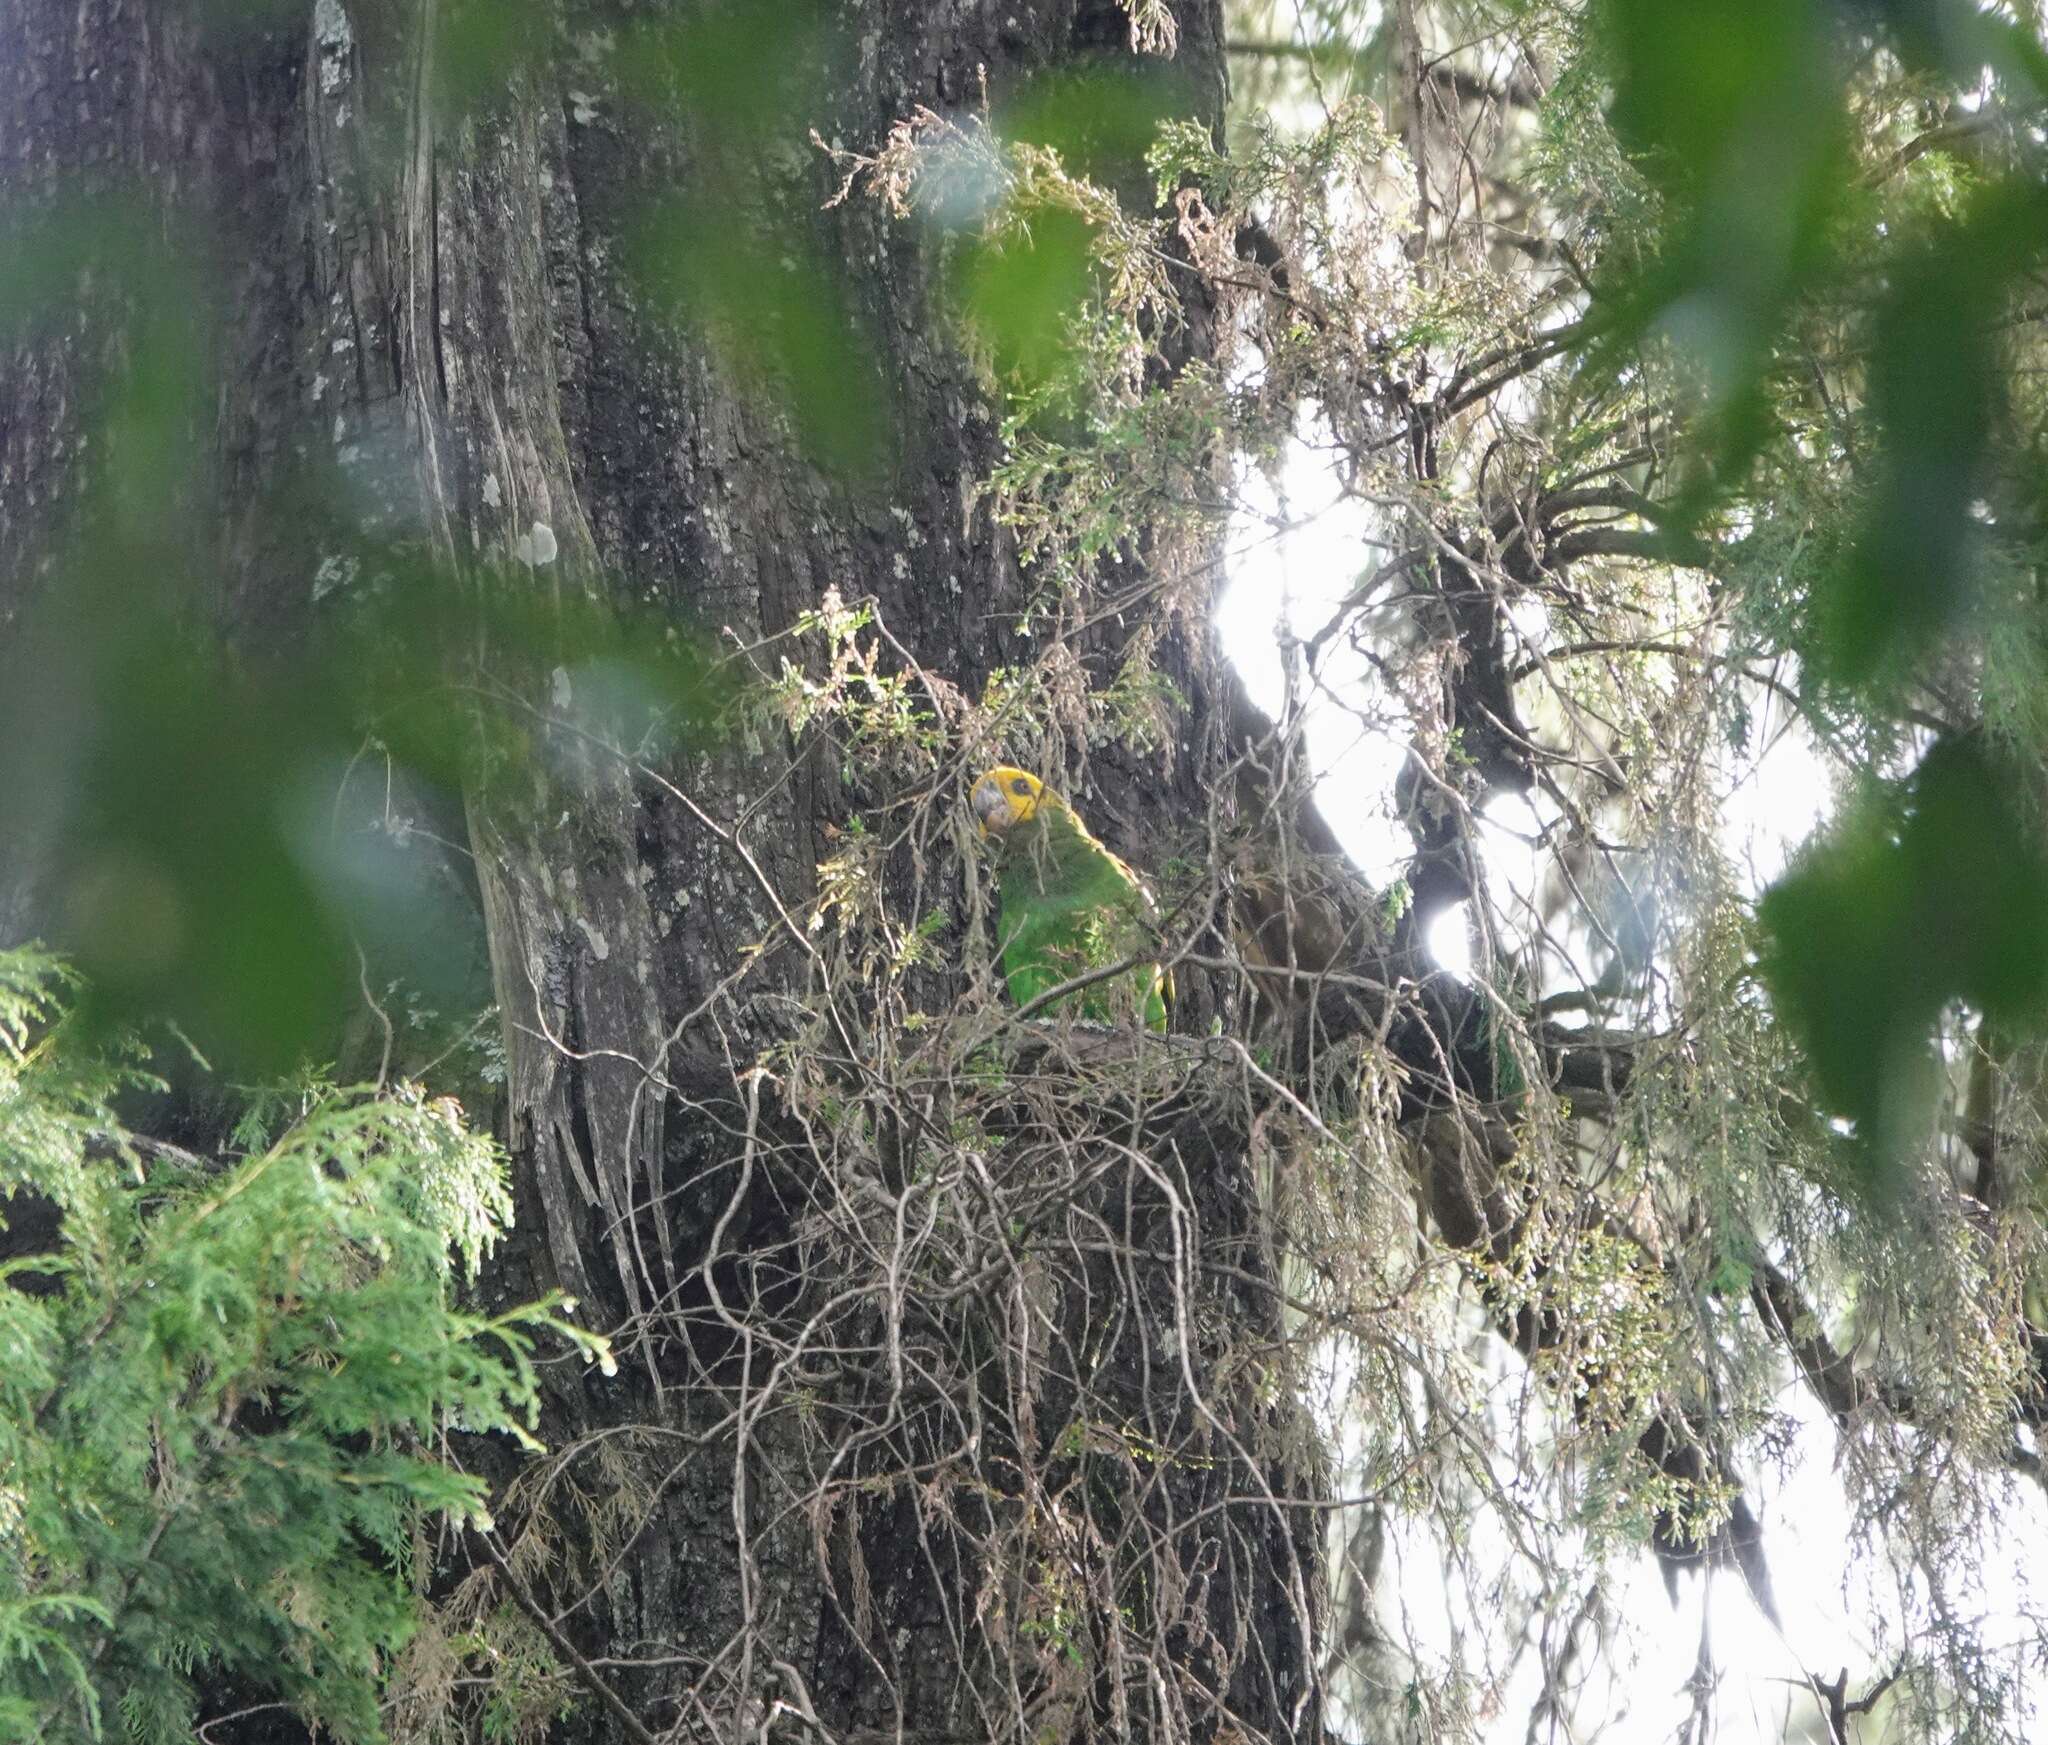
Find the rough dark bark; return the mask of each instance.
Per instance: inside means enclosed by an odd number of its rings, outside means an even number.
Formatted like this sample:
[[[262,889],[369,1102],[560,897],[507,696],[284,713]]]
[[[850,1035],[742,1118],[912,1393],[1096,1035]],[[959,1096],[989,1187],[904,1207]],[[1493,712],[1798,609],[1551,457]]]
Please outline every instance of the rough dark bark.
[[[748,1066],[821,1010],[801,918],[848,805],[839,772],[787,738],[714,740],[639,767],[568,733],[542,729],[539,764],[471,783],[466,832],[507,1045],[506,1136],[516,1164],[521,1224],[488,1287],[501,1300],[562,1286],[623,1332],[620,1376],[556,1376],[546,1433],[556,1447],[638,1426],[569,1459],[581,1500],[508,1498],[509,1559],[541,1608],[650,1729],[733,1737],[778,1700],[847,1737],[985,1737],[985,1691],[1044,1683],[972,1597],[1001,1590],[990,1547],[1042,1559],[1017,1491],[947,1480],[967,1433],[1129,1530],[1076,1556],[1181,1685],[1064,1693],[1067,1733],[1318,1738],[1311,1628],[1320,1532],[1308,1446],[1259,1384],[1217,1381],[1218,1327],[1269,1327],[1243,1140],[1170,1098],[1137,1109],[1094,1150],[1068,1214],[1106,1242],[1002,1277],[1001,1289],[1043,1294],[1045,1427],[1084,1385],[1114,1432],[1105,1446],[1035,1447],[1025,1407],[903,1395],[886,1362],[905,1340],[957,1353],[1010,1324],[972,1298],[915,1305],[925,1325],[847,1327],[807,1382],[819,1416],[749,1419],[783,1347],[755,1343],[860,1282],[818,1267],[820,1139]],[[872,0],[844,8],[841,57],[746,198],[775,204],[841,272],[874,349],[851,393],[887,401],[901,442],[880,475],[853,488],[809,463],[775,405],[692,335],[656,321],[620,264],[649,199],[713,174],[719,142],[635,112],[609,46],[641,9],[590,5],[542,12],[542,51],[463,115],[435,104],[452,6],[391,1],[235,7],[23,0],[0,14],[0,190],[16,223],[88,196],[175,241],[203,295],[209,419],[193,423],[218,620],[236,639],[290,641],[338,554],[367,539],[417,550],[480,589],[515,584],[641,605],[740,645],[785,631],[827,593],[872,598],[903,655],[967,693],[1035,652],[1014,627],[1028,585],[977,484],[997,456],[996,412],[976,370],[930,318],[935,268],[927,238],[858,200],[824,211],[833,176],[803,131],[865,145],[918,105],[953,110],[1081,57],[1124,57],[1128,18],[1108,0]],[[141,319],[133,285],[91,291],[0,359],[0,628],[37,599],[91,481],[94,396]],[[1178,625],[1156,656],[1185,703],[1158,751],[1086,750],[1084,805],[1135,859],[1172,848],[1222,768],[1221,689],[1204,632]],[[1221,99],[1218,8],[1180,5],[1180,63],[1211,120]],[[512,663],[504,687],[542,712],[576,681]],[[617,1714],[586,1701],[562,1738],[626,1737]],[[0,933],[27,931],[34,880],[14,866]],[[1126,630],[1108,621],[1076,652],[1112,672]],[[557,552],[543,572],[517,560],[536,522]],[[1197,1022],[1219,999],[1192,967],[1180,979]],[[903,855],[889,869],[900,895],[935,899]],[[640,1501],[602,1538],[607,1485]],[[858,1104],[865,1062],[833,1062]],[[1024,1736],[1048,1737],[1046,1714],[1018,1711]],[[878,1131],[902,1111],[876,1097]]]

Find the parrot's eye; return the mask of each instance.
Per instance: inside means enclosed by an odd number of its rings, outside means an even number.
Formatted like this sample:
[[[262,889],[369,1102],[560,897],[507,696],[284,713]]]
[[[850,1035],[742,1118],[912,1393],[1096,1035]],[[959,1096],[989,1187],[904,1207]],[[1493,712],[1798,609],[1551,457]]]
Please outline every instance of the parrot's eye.
[[[1011,788],[1014,793],[1020,796],[1028,796],[1030,792],[1030,786],[1027,778],[1019,777],[1012,781]]]

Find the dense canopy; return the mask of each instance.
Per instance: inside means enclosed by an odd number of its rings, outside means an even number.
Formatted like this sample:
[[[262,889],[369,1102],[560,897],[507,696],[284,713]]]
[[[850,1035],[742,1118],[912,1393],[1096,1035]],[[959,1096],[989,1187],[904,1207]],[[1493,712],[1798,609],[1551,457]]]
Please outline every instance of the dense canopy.
[[[505,0],[490,6],[27,0],[0,13],[0,1675],[0,1727],[53,1738],[957,1741],[2033,1740],[2048,1727],[2048,1635],[2030,1582],[2048,1542],[2048,37],[2034,0],[1018,0],[1002,7]]]

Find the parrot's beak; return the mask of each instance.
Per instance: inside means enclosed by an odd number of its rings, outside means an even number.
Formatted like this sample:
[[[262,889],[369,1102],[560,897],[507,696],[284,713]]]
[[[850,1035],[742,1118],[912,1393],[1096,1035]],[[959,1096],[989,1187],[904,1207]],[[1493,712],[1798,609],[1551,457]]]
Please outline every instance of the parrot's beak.
[[[1014,819],[1010,805],[999,783],[994,778],[985,778],[976,785],[971,798],[971,803],[983,835],[1006,829]]]

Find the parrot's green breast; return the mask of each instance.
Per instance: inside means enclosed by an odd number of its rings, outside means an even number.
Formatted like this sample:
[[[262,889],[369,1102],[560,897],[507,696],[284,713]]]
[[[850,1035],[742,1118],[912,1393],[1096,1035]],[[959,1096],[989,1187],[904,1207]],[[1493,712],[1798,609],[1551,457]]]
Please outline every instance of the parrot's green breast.
[[[1151,903],[1134,873],[1087,831],[1063,802],[1049,796],[1028,821],[1012,829],[1002,847],[998,919],[1004,971],[1012,999],[1021,1007],[1075,976],[1147,953]],[[1144,963],[1129,978],[1116,977],[1088,986],[1057,1005],[1101,1022],[1127,1021],[1135,1009],[1150,1030],[1166,1030],[1168,979],[1156,964]]]

